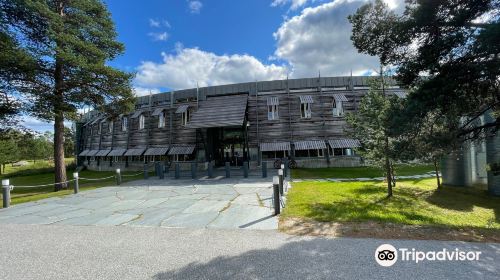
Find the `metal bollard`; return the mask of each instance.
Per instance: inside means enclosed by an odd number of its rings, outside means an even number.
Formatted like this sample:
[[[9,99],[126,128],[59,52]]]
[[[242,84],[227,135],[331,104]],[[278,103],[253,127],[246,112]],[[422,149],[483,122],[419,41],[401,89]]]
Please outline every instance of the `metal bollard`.
[[[10,183],[9,179],[3,179],[2,181],[2,185],[3,203],[3,208],[8,208],[10,205],[10,193],[11,189],[10,187]]]
[[[179,179],[180,177],[180,165],[181,164],[177,163],[175,165],[175,179]]]
[[[249,168],[249,162],[243,162],[243,166],[244,178],[248,178]]]
[[[280,195],[283,195],[283,180],[284,178],[283,173],[283,169],[279,169],[278,171],[279,183],[279,191]]]
[[[144,164],[144,179],[148,179],[149,175],[148,172],[148,168],[147,164]]]
[[[213,164],[210,160],[210,162],[208,162],[207,175],[209,178],[213,178]]]
[[[155,172],[155,176],[160,177],[159,162],[154,162]]]
[[[278,176],[274,176],[273,179],[273,197],[274,211],[274,215],[276,215],[280,214],[280,204],[279,185],[279,180]]]
[[[163,163],[159,163],[158,172],[159,170],[159,179],[163,179],[165,178],[164,174],[165,176],[164,169],[164,165]]]
[[[261,161],[262,172],[262,176],[263,178],[267,178],[267,162],[263,161],[262,163]]]
[[[117,185],[120,185],[122,180],[121,176],[121,172],[120,169],[116,169],[116,179]]]
[[[79,191],[79,175],[76,171],[74,174],[73,172],[73,177],[75,181],[74,182],[74,194],[77,194]]]
[[[289,172],[288,167],[289,162],[288,158],[285,158],[284,165],[284,169],[283,169],[284,171],[283,176],[285,177],[287,176]]]
[[[225,176],[226,178],[230,178],[230,162],[225,162]]]
[[[191,163],[191,175],[192,179],[196,179],[197,175],[196,172],[197,174],[197,164],[195,163]]]

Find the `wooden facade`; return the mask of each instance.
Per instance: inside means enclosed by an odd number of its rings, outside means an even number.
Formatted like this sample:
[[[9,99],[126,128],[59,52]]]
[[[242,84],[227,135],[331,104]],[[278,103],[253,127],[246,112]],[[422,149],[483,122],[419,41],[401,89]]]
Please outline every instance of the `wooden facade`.
[[[227,157],[229,152],[234,156],[235,147],[243,149],[238,155],[258,166],[264,158],[259,146],[264,143],[287,142],[291,144],[291,151],[278,155],[294,157],[293,143],[299,141],[323,141],[328,146],[329,140],[349,138],[346,134],[347,126],[344,116],[336,116],[333,111],[334,101],[336,106],[341,105],[344,113],[355,112],[362,97],[368,90],[369,77],[319,77],[313,78],[244,83],[191,89],[157,94],[138,98],[135,111],[114,120],[107,119],[93,111],[85,115],[82,121],[77,127],[81,128],[77,142],[78,155],[85,157],[88,153],[105,150],[184,146],[195,146],[194,153],[189,159],[203,162],[214,159],[213,153]],[[206,110],[203,106],[215,100],[234,99],[235,95],[246,96],[246,106],[239,104],[245,116],[239,127],[232,121],[232,127],[217,127],[226,125],[216,123],[212,125],[208,120],[214,120],[213,116],[206,116],[207,123],[202,123],[205,116],[200,116],[198,110],[221,115],[219,119],[224,119],[227,110]],[[304,162],[324,161],[329,167],[333,153],[327,149],[323,152],[319,151],[312,157],[308,157]],[[177,112],[186,105],[191,117],[194,113],[197,121],[196,128],[191,128],[189,121],[183,125],[182,113]],[[268,120],[269,101],[276,105],[277,118]],[[386,93],[399,95],[401,91],[394,81],[390,80],[391,85]],[[303,101],[309,102],[310,114],[306,118],[302,115],[301,108]],[[151,114],[162,111],[165,116],[165,125],[159,129],[159,116]],[[360,161],[349,158],[346,166],[359,165]],[[144,120],[144,129],[139,129],[140,115]],[[121,129],[125,117],[129,123],[125,130]],[[241,129],[241,136],[236,132],[232,128]],[[218,142],[231,143],[223,147]],[[233,145],[239,139],[242,145]],[[90,160],[88,156],[85,161],[90,165]],[[109,129],[111,121],[113,128]],[[132,162],[134,158],[126,160]],[[143,161],[149,160],[138,158]]]

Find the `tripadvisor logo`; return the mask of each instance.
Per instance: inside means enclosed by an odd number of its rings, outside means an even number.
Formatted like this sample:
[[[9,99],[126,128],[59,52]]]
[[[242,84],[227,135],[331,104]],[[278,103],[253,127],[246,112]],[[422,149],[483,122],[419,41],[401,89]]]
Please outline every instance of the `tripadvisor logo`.
[[[375,259],[378,264],[382,266],[387,267],[394,265],[398,260],[403,261],[415,262],[416,264],[423,261],[478,261],[482,251],[464,251],[457,248],[451,250],[444,248],[438,251],[419,251],[414,248],[410,249],[406,248],[401,248],[397,249],[393,246],[389,244],[381,244],[375,251]]]

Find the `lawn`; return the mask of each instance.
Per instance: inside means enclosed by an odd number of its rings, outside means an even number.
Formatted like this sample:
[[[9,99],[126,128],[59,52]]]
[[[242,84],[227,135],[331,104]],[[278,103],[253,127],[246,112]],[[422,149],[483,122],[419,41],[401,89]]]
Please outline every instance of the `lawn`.
[[[367,178],[378,177],[383,177],[385,172],[381,169],[376,167],[333,167],[329,168],[318,168],[314,169],[310,168],[297,169],[293,169],[291,174],[293,178],[298,179],[330,178],[357,178],[362,177]],[[418,175],[433,171],[434,171],[434,167],[430,164],[418,165],[408,165],[395,165],[396,176]]]
[[[445,187],[440,191],[436,191],[435,178],[408,180],[400,180],[394,190],[394,196],[386,199],[386,185],[382,182],[369,181],[361,182],[319,182],[307,181],[293,183],[293,187],[289,192],[287,198],[287,204],[281,218],[301,218],[324,222],[364,222],[368,221],[410,225],[423,225],[457,227],[470,227],[488,229],[500,229],[500,198],[488,196],[485,191],[472,188],[461,188]]]
[[[45,161],[38,161],[34,166],[32,160],[30,166],[12,167],[6,171],[10,172],[1,176],[2,179],[9,178],[10,184],[14,186],[14,189],[11,193],[11,205],[22,203],[71,194],[73,193],[74,182],[70,183],[67,189],[55,192],[53,185],[43,187],[31,188],[24,188],[19,186],[24,186],[41,185],[53,183],[54,178],[53,167]],[[116,185],[116,179],[113,177],[104,180],[94,181],[79,179],[79,187],[80,191],[84,191],[101,187]],[[96,171],[84,170],[79,173],[79,177],[93,179],[114,176],[116,172],[108,171]],[[140,174],[132,177],[122,177],[123,182],[140,179],[144,175]],[[73,179],[73,174],[74,170],[70,167],[67,167],[67,175],[69,180]],[[136,174],[139,172],[123,172],[123,175],[129,175]],[[72,160],[66,159],[68,165],[72,163]]]

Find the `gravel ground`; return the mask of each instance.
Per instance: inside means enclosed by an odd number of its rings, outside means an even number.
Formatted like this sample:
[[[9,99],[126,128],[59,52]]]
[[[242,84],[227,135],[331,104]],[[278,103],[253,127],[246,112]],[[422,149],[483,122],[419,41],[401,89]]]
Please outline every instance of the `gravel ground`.
[[[274,231],[215,229],[103,226],[37,225],[3,224],[0,228],[0,279],[278,279],[330,279],[334,278],[351,279],[500,279],[500,243],[480,243],[362,239],[339,238],[335,239],[290,236]],[[377,264],[374,257],[375,249],[385,242],[400,248],[404,247],[423,251],[449,249],[482,251],[479,261],[426,261],[418,263],[399,261],[392,267],[382,267]]]

